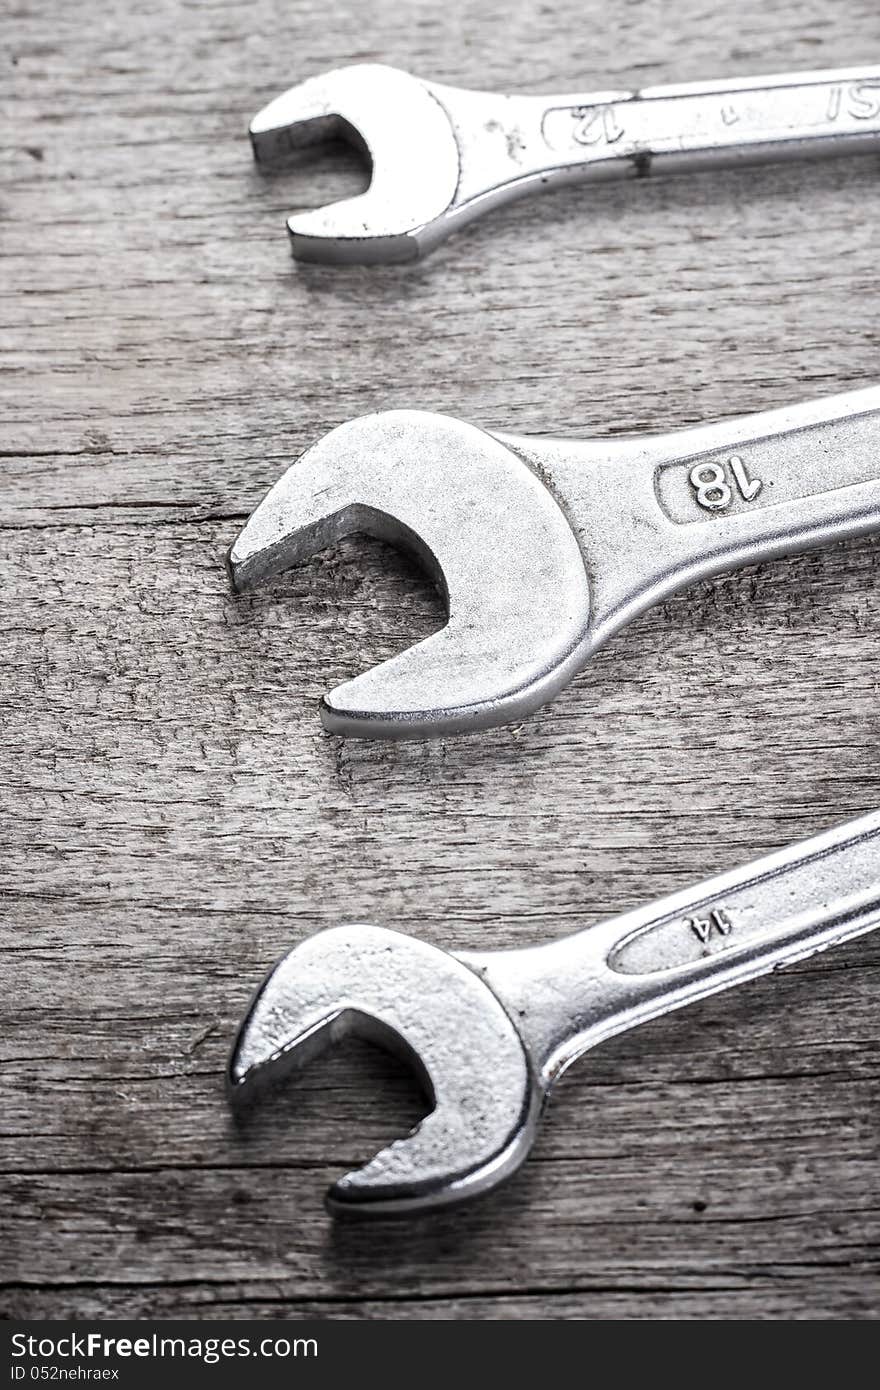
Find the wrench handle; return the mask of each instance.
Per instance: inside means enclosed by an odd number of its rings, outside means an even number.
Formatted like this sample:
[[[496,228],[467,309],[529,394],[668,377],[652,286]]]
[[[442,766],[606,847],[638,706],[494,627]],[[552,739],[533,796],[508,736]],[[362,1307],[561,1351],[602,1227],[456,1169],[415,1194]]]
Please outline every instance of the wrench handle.
[[[880,150],[880,66],[876,66],[582,95],[506,96],[426,84],[447,112],[457,132],[460,162],[458,186],[453,205],[466,218],[470,206],[486,207],[538,188],[602,177],[643,176],[658,172]]]
[[[668,525],[664,527],[665,552],[689,578],[702,577],[730,567],[800,552],[827,542],[864,534],[880,528],[880,388],[871,389],[690,430],[647,445],[645,461],[657,503]]]
[[[591,652],[640,611],[692,583],[744,565],[803,552],[826,543],[880,531],[880,387],[656,436],[577,441],[499,436],[547,481],[581,541],[591,578]]]
[[[622,164],[639,176],[655,171],[846,152],[880,147],[880,67],[870,67],[719,82],[657,87],[623,95],[622,99],[592,98],[582,105],[565,98],[545,110],[540,125],[548,149],[570,162]]]
[[[880,927],[880,813],[874,813],[650,905],[553,943],[527,950],[491,953],[465,959],[480,972],[517,1021],[537,1074],[547,1090],[567,1066],[589,1048],[642,1022],[794,962]]]

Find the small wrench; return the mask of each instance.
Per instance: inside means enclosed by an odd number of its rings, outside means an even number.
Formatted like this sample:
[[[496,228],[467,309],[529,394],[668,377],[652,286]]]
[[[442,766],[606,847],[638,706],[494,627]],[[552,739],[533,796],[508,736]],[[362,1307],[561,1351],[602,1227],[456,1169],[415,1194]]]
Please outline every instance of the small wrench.
[[[641,611],[695,580],[729,569],[880,529],[880,387],[666,435],[584,441],[493,435],[444,415],[397,410],[356,419],[331,431],[288,469],[255,510],[229,552],[227,563],[233,588],[242,591],[325,548],[349,533],[364,532],[409,549],[427,566],[445,598],[450,618],[443,630],[325,695],[321,714],[328,731],[352,736],[410,738],[466,732],[520,719],[554,696],[610,636]]]
[[[415,1065],[432,1110],[415,1130],[333,1185],[327,1203],[333,1212],[406,1213],[441,1207],[490,1189],[518,1168],[530,1151],[549,1091],[569,1065],[593,1046],[638,1024],[880,927],[880,813],[874,813],[752,864],[555,942],[525,949],[452,954],[394,931],[363,924],[326,929],[292,949],[270,973],[253,1001],[235,1043],[228,1070],[229,1095],[234,1104],[250,1099],[262,1084],[296,1069],[348,1033],[390,1048]]]
[[[680,170],[880,150],[880,66],[581,95],[507,96],[428,83],[392,67],[368,64],[340,68],[302,82],[270,102],[252,119],[250,134],[256,161],[267,164],[302,146],[341,136],[361,150],[372,164],[371,185],[362,195],[289,218],[293,255],[301,260],[360,263],[408,261],[430,251],[454,230],[489,209],[524,194],[582,180],[620,175],[644,177],[658,170]]]

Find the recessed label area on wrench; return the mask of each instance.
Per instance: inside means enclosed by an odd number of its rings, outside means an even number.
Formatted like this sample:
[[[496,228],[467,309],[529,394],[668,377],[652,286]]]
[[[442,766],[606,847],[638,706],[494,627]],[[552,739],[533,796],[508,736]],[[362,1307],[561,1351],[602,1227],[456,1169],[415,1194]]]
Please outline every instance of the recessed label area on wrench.
[[[611,969],[624,974],[648,975],[682,966],[740,945],[737,936],[735,914],[721,903],[700,905],[692,914],[654,924],[632,936],[613,951],[608,962]]]
[[[659,505],[672,522],[684,524],[775,506],[793,505],[806,498],[876,481],[877,475],[876,430],[870,429],[867,417],[858,416],[795,432],[790,437],[783,457],[776,438],[756,439],[660,465],[655,475],[655,492]]]

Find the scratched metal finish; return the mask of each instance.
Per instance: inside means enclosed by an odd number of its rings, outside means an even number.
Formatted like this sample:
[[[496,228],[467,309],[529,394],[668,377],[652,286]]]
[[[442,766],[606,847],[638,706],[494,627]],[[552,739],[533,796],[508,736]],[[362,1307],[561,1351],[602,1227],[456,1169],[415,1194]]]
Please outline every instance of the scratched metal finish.
[[[351,925],[320,934],[291,951],[269,974],[242,1024],[229,1069],[230,1098],[240,1106],[264,1080],[303,1066],[332,1042],[352,1033],[392,1046],[415,1065],[432,1110],[411,1135],[390,1145],[363,1167],[336,1181],[329,1196],[333,1207],[375,1212],[408,1212],[478,1194],[494,1185],[522,1161],[525,1137],[531,1126],[532,1086],[524,1050],[509,1014],[472,972],[447,953],[425,943],[367,925]]]
[[[445,596],[449,620],[442,630],[388,662],[327,694],[321,706],[325,727],[334,732],[413,738],[517,719],[534,707],[538,692],[554,692],[575,663],[589,632],[589,587],[578,542],[560,506],[533,471],[496,439],[460,421],[414,411],[378,414],[340,426],[291,467],[267,495],[232,546],[227,562],[233,586],[241,592],[318,552],[350,533],[368,533],[411,550],[424,562]]]

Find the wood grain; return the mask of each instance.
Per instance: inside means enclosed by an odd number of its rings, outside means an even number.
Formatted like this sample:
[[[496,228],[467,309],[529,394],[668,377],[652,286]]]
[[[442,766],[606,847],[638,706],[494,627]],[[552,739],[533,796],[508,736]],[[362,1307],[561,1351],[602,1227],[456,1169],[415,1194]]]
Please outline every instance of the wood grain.
[[[310,154],[299,169],[266,178],[253,169],[244,133],[250,113],[294,79],[345,62],[378,58],[456,84],[522,91],[584,89],[862,63],[880,55],[877,0],[756,0],[626,4],[375,0],[371,6],[153,0],[141,7],[18,0],[3,17],[2,503],[4,792],[0,1306],[10,1317],[297,1316],[380,1318],[876,1318],[880,1243],[880,944],[869,939],[616,1040],[577,1067],[559,1088],[532,1161],[502,1192],[436,1221],[335,1229],[319,1203],[327,1182],[412,1123],[421,1112],[412,1080],[382,1053],[351,1044],[323,1060],[242,1130],[228,1116],[221,1077],[231,1033],[264,969],[300,934],[343,919],[373,919],[457,947],[548,939],[878,805],[880,566],[874,542],[856,542],[701,585],[636,622],[550,707],[523,724],[470,738],[401,746],[339,741],[321,732],[315,703],[323,690],[441,623],[438,598],[406,560],[379,544],[352,540],[245,600],[228,594],[221,560],[241,521],[289,459],[334,423],[375,408],[410,405],[448,411],[491,428],[593,435],[673,427],[877,382],[880,160],[869,158],[563,192],[492,214],[413,268],[334,271],[290,262],[283,217],[358,188],[364,176],[348,152]]]

